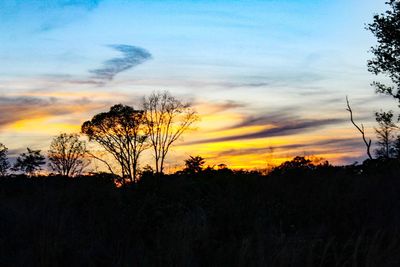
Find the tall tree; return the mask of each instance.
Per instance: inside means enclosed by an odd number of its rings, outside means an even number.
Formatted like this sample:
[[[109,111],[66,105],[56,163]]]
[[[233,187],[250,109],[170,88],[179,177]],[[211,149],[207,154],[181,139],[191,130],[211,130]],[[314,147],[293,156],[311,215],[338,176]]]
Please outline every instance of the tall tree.
[[[81,128],[82,133],[86,134],[90,141],[94,141],[101,145],[117,162],[120,167],[121,174],[124,179],[127,178],[134,182],[136,180],[140,154],[149,146],[146,144],[147,134],[147,128],[144,123],[145,120],[144,111],[140,110],[136,110],[132,107],[120,104],[118,104],[111,107],[109,111],[97,114],[89,121],[84,122]],[[106,161],[99,159],[108,165],[109,169],[114,173],[110,165]]]
[[[52,170],[64,176],[74,176],[82,173],[83,169],[88,166],[89,162],[85,157],[87,151],[86,148],[86,142],[79,139],[79,134],[69,134],[63,133],[53,138],[48,153],[49,164]]]
[[[188,130],[193,123],[198,120],[198,117],[196,111],[194,111],[189,103],[184,103],[171,95],[168,91],[162,92],[153,92],[148,98],[144,97],[143,105],[146,115],[145,117],[149,135],[149,140],[152,146],[154,154],[156,171],[158,173],[163,173],[165,160],[171,146],[181,137],[184,132]]]
[[[4,144],[0,143],[0,176],[4,176],[7,175],[7,172],[10,167],[10,164],[7,157],[8,151],[8,149]]]
[[[393,114],[392,110],[387,112],[375,112],[375,116],[379,126],[375,128],[377,139],[377,143],[378,147],[375,151],[376,155],[380,158],[388,159],[394,157],[395,157],[395,146],[396,138],[395,131],[397,130],[397,126],[393,122]]]
[[[389,9],[384,13],[374,15],[372,23],[368,24],[367,29],[371,31],[377,39],[378,44],[374,47],[370,48],[375,57],[368,61],[368,65],[369,71],[375,74],[375,75],[382,74],[390,78],[392,84],[388,85],[380,82],[373,82],[377,92],[389,95],[398,100],[400,105],[400,0],[391,0],[385,3],[389,5]]]
[[[37,174],[37,172],[41,170],[41,166],[45,164],[45,157],[41,154],[41,150],[33,150],[29,148],[27,148],[27,153],[21,153],[17,159],[16,163],[14,164],[13,169],[15,171],[20,171],[25,173],[29,176],[33,176],[33,175]]]

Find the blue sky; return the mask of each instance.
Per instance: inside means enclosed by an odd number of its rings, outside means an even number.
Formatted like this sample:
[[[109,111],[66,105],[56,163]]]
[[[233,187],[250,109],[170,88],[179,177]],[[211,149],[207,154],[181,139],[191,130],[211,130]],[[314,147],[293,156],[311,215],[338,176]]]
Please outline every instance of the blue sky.
[[[246,158],[250,147],[259,149],[256,154],[266,156],[266,147],[276,146],[276,157],[285,158],[301,153],[324,156],[340,164],[364,158],[362,143],[357,141],[358,135],[347,121],[344,98],[348,94],[361,120],[372,130],[374,110],[396,107],[394,101],[374,94],[374,89],[369,85],[375,77],[367,71],[366,62],[372,55],[367,52],[375,41],[372,35],[363,28],[371,20],[374,13],[385,11],[384,1],[372,0],[357,1],[353,0],[209,1],[138,1],[102,0],[92,1],[66,0],[52,1],[8,0],[0,2],[0,92],[3,116],[10,117],[0,121],[0,141],[16,152],[29,144],[46,150],[49,137],[59,130],[56,126],[65,127],[65,131],[77,128],[84,121],[97,112],[119,102],[138,106],[142,96],[155,90],[166,89],[177,96],[191,100],[205,118],[195,133],[191,133],[176,150],[170,161],[174,164],[188,155],[188,146],[196,153],[206,154],[210,161],[224,160],[239,167],[240,156],[234,160],[229,157],[232,153]],[[303,125],[290,132],[283,132],[285,142],[275,136],[265,135],[254,139],[240,138],[242,133],[258,132],[267,125],[279,129],[283,125]],[[230,142],[217,145],[210,141],[227,136]],[[263,165],[260,161],[255,160],[250,166]],[[308,143],[306,147],[300,146],[296,140]],[[252,125],[244,123],[251,120],[260,122]],[[336,145],[323,146],[334,139]],[[237,132],[229,133],[231,127],[237,127]],[[21,136],[27,137],[22,141],[16,139]],[[201,143],[201,147],[188,144]],[[32,127],[33,120],[39,128]],[[232,141],[231,134],[238,137]],[[296,150],[289,146],[298,145]],[[41,108],[40,112],[31,110]]]

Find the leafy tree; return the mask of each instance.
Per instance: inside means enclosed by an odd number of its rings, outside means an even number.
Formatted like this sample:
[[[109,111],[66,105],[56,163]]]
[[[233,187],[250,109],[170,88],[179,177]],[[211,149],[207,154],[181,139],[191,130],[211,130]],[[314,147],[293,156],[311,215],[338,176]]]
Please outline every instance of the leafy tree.
[[[88,136],[89,140],[94,141],[101,145],[116,160],[120,167],[121,173],[123,178],[127,178],[132,181],[136,181],[138,169],[139,159],[141,154],[148,146],[146,142],[147,136],[147,129],[144,124],[145,120],[144,111],[140,110],[136,110],[132,107],[120,104],[118,104],[111,107],[109,111],[100,113],[96,115],[89,121],[84,122],[81,128],[82,133]],[[107,165],[110,171],[114,173],[109,163],[99,158],[92,154],[92,156],[100,160]]]
[[[392,96],[400,102],[400,0],[391,0],[385,3],[391,8],[384,13],[375,15],[372,23],[368,24],[367,29],[371,31],[377,39],[378,44],[374,47],[370,48],[375,57],[368,61],[368,65],[369,71],[375,74],[375,75],[382,74],[390,78],[392,85],[386,85],[380,82],[373,82],[377,92]]]
[[[197,113],[191,107],[190,103],[184,103],[171,95],[168,91],[162,92],[153,92],[148,98],[144,97],[143,105],[146,115],[145,117],[149,135],[149,140],[153,149],[155,161],[156,172],[161,173],[163,172],[165,160],[170,148],[181,136],[184,132],[188,130],[193,123],[198,120]]]
[[[74,176],[82,173],[83,169],[87,166],[89,162],[85,159],[86,149],[86,142],[79,139],[79,134],[69,134],[63,133],[55,137],[54,137],[50,145],[50,149],[48,152],[48,158],[50,162],[49,164],[52,169],[58,173],[64,176]]]
[[[8,149],[4,144],[0,143],[0,175],[3,176],[7,175],[7,172],[10,167],[10,164],[7,158]]]
[[[203,167],[205,163],[205,159],[200,156],[194,156],[196,157],[190,156],[188,157],[190,158],[185,160],[185,165],[184,172],[191,174],[198,173],[200,173],[203,169]]]
[[[41,150],[33,150],[29,148],[27,148],[27,153],[23,153],[18,157],[16,162],[13,167],[14,172],[15,171],[20,171],[25,173],[30,176],[34,175],[39,171],[41,170],[41,166],[45,164],[45,157],[41,154]]]

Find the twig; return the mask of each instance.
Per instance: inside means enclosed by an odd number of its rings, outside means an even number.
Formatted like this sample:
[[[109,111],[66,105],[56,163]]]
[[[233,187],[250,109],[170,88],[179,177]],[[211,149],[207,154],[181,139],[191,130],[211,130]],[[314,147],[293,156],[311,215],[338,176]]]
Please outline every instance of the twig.
[[[89,152],[87,154],[103,163],[107,166],[110,172],[114,175],[115,175],[115,174],[112,169],[110,165],[104,160],[100,158]]]

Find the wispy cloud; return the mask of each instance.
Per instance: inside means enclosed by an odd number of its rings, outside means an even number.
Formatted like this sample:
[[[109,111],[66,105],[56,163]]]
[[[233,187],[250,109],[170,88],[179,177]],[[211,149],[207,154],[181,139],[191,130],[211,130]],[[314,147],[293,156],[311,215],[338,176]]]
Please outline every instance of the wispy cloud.
[[[94,78],[104,81],[108,81],[112,80],[115,76],[121,72],[128,70],[138,65],[139,65],[152,58],[152,55],[146,50],[142,48],[130,45],[119,44],[115,45],[110,45],[110,47],[122,53],[122,57],[115,58],[108,60],[104,62],[103,67],[88,71],[93,74],[94,74]]]
[[[247,148],[233,149],[225,150],[221,151],[215,155],[216,158],[230,156],[239,156],[255,154],[257,155],[272,154],[281,154],[282,152],[286,154],[299,155],[306,149],[319,148],[324,147],[324,153],[343,153],[347,152],[352,151],[356,148],[360,147],[360,138],[337,138],[339,139],[320,140],[320,141],[304,143],[298,143],[282,145],[266,147]]]
[[[306,119],[294,117],[291,117],[287,114],[279,114],[274,116],[269,115],[256,117],[249,117],[242,119],[244,121],[227,129],[244,129],[250,126],[266,126],[259,130],[249,133],[232,135],[214,138],[200,140],[189,143],[189,145],[210,143],[232,141],[256,139],[272,137],[293,135],[320,129],[323,127],[330,125],[340,124],[346,121],[346,118],[311,119]]]
[[[48,107],[58,101],[53,98],[44,99],[35,97],[0,97],[0,114],[6,114],[6,116],[0,116],[0,128],[7,125],[22,119],[25,119],[31,117],[37,117],[43,115],[45,109],[46,111]]]
[[[248,107],[248,104],[244,102],[235,101],[231,100],[219,101],[209,101],[199,100],[194,103],[194,104],[198,109],[202,110],[202,115],[213,115],[217,113],[221,113],[230,110],[235,110]]]
[[[78,113],[78,114],[98,108],[105,104],[99,103],[95,103],[85,98],[72,101],[67,101],[54,97],[38,97],[28,96],[12,97],[2,96],[0,99],[0,114],[6,114],[6,116],[0,116],[0,128],[10,125],[19,121],[27,121],[39,118],[42,119],[47,119],[70,114]]]

